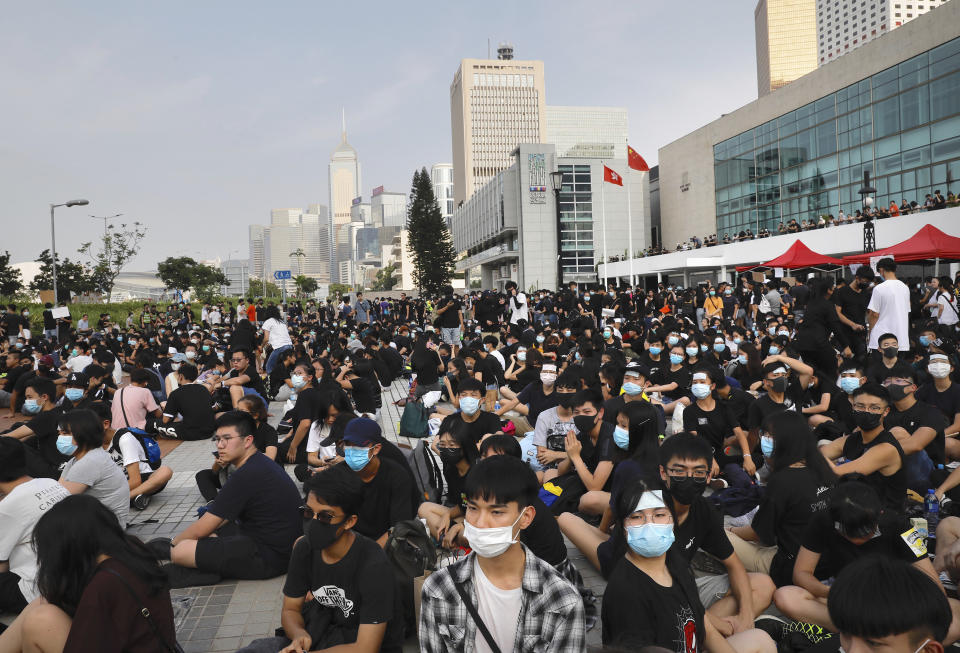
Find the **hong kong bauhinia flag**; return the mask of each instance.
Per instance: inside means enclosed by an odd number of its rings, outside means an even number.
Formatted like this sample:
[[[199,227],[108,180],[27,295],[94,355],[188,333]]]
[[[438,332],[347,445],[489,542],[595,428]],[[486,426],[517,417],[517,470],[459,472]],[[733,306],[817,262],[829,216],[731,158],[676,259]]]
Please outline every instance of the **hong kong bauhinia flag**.
[[[638,154],[633,148],[628,145],[628,164],[630,168],[639,171],[649,171],[649,167],[641,155]]]
[[[604,166],[604,181],[620,186],[623,186],[623,181],[621,176],[616,172],[605,165]]]

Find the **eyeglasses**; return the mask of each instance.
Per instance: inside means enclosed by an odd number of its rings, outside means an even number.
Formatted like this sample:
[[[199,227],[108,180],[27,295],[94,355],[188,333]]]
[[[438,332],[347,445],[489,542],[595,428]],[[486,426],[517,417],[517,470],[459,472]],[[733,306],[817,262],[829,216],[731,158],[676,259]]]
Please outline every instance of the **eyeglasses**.
[[[884,407],[875,405],[869,406],[865,404],[861,403],[852,403],[852,409],[856,411],[864,411],[873,413],[878,414],[883,412]]]
[[[301,515],[304,520],[309,520],[316,519],[316,520],[326,524],[332,524],[334,516],[332,513],[326,512],[316,513],[307,505],[301,505],[298,510],[299,510]],[[335,522],[338,524],[342,523],[343,519],[339,522]]]
[[[221,442],[227,442],[233,439],[237,439],[241,436],[214,436],[210,439],[212,443],[217,444]]]
[[[698,468],[690,473],[688,470],[681,468],[671,468],[666,471],[671,478],[681,478],[692,477],[696,479],[705,479],[708,475],[710,471],[706,468]]]

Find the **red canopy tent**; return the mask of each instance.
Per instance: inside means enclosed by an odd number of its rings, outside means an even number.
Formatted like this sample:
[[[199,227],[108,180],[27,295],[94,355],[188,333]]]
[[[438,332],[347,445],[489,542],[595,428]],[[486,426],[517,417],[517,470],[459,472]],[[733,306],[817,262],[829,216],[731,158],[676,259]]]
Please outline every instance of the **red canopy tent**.
[[[741,272],[759,267],[794,269],[823,266],[843,266],[843,261],[814,252],[798,239],[791,246],[788,250],[778,257],[764,263],[755,265],[737,266],[736,271]]]
[[[843,257],[843,261],[845,265],[857,263],[869,264],[871,258],[880,257],[891,257],[898,261],[911,261],[931,259],[939,259],[952,260],[960,259],[960,238],[949,235],[928,223],[909,239],[887,248],[871,252]]]

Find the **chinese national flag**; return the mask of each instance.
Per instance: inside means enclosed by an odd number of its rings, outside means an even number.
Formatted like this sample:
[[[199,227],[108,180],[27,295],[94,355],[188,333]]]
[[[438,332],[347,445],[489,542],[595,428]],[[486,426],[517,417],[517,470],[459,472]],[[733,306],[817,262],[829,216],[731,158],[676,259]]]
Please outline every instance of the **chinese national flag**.
[[[620,186],[623,186],[623,181],[621,176],[616,172],[605,165],[604,166],[604,181],[613,184]]]
[[[649,171],[649,167],[641,155],[640,155],[628,145],[628,164],[630,168],[639,171]]]

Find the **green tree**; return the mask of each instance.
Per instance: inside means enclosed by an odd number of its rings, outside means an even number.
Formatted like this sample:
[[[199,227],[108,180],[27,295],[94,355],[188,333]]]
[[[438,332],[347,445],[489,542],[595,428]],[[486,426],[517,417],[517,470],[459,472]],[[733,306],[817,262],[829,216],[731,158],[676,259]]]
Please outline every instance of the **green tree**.
[[[391,264],[386,267],[379,270],[374,281],[371,289],[375,291],[390,291],[398,280],[393,276],[396,270],[395,264]]]
[[[335,297],[348,295],[352,291],[352,287],[348,284],[332,283],[329,287],[329,294],[331,297]]]
[[[198,264],[195,260],[190,257],[169,257],[163,261],[159,262],[157,268],[159,277],[167,289],[185,291],[191,287],[193,280],[193,270]]]
[[[70,294],[80,294],[96,292],[98,283],[91,270],[78,261],[72,261],[68,258],[61,259],[58,254],[56,261],[59,299],[69,299]],[[40,263],[40,271],[29,286],[32,291],[53,290],[53,259],[49,249],[45,249],[35,260]]]
[[[301,274],[294,277],[294,282],[298,292],[298,295],[309,295],[317,290],[318,284],[316,280]]]
[[[438,294],[443,286],[449,284],[452,277],[456,254],[453,247],[451,236],[435,198],[432,182],[426,168],[414,173],[410,197],[406,227],[408,231],[408,250],[413,258],[414,268],[414,279],[418,289]]]
[[[141,241],[146,236],[146,227],[135,221],[132,226],[121,224],[119,230],[113,225],[109,225],[105,234],[95,246],[93,242],[83,243],[78,252],[85,255],[91,260],[93,280],[99,291],[105,293],[109,303],[116,279],[127,264],[138,254]]]
[[[15,268],[10,265],[10,260],[11,256],[7,250],[0,257],[0,295],[7,297],[11,297],[20,291],[23,287],[23,283],[20,270]]]
[[[193,278],[192,287],[201,301],[207,302],[212,301],[213,297],[217,295],[221,287],[230,285],[230,282],[221,269],[198,262],[193,271]]]
[[[252,277],[249,279],[248,292],[248,297],[280,297],[282,293],[279,287],[274,283],[256,278]]]

